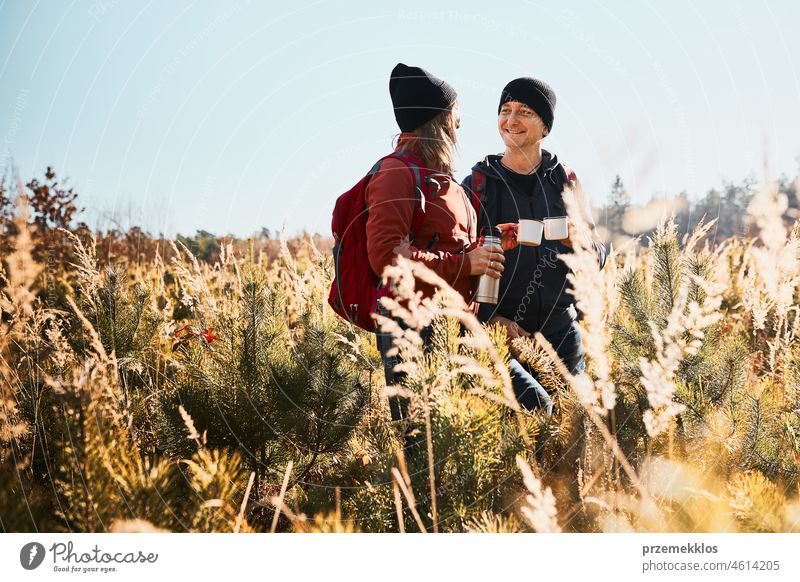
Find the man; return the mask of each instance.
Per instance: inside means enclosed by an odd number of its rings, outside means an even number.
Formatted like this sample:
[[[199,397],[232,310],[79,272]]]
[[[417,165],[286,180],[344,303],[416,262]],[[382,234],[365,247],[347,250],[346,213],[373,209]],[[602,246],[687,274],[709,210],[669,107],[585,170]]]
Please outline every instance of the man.
[[[474,180],[480,179],[486,189],[478,193],[481,203],[479,227],[517,222],[521,219],[542,219],[568,215],[561,195],[564,188],[574,186],[566,169],[555,156],[542,148],[542,143],[552,130],[556,100],[555,91],[547,84],[534,78],[519,78],[508,83],[502,92],[498,112],[498,129],[505,146],[504,154],[488,156],[473,167],[473,173],[463,181],[464,189],[472,193]],[[548,339],[573,375],[581,373],[585,366],[579,331],[572,324],[577,315],[567,278],[570,269],[556,256],[571,252],[571,239],[542,241],[540,246],[517,246],[505,251],[505,268],[501,278],[498,305],[480,305],[478,316],[481,321],[505,326],[509,341],[518,337],[528,337],[538,330]],[[542,408],[550,415],[552,409],[552,401],[529,367],[512,357],[510,367],[513,386],[520,404],[528,409]],[[601,268],[605,262],[606,252],[602,243],[594,234],[593,241]],[[585,207],[582,214],[595,232],[589,209]]]

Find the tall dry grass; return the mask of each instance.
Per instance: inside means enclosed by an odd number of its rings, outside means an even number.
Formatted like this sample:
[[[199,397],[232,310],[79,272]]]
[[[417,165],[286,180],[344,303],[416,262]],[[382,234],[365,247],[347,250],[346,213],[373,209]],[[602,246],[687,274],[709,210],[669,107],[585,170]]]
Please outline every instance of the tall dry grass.
[[[570,375],[542,336],[515,342],[515,353],[532,365],[557,404],[552,419],[522,410],[514,397],[507,368],[509,349],[502,328],[481,326],[456,292],[424,266],[401,259],[385,273],[395,292],[379,322],[395,339],[404,379],[398,386],[385,386],[374,337],[347,326],[326,307],[325,296],[333,272],[331,259],[310,241],[282,247],[272,260],[223,246],[214,265],[200,261],[178,243],[170,259],[119,266],[100,264],[92,239],[73,237],[75,264],[50,267],[65,295],[44,303],[43,266],[34,262],[23,197],[17,212],[17,236],[0,276],[0,503],[0,520],[5,531],[443,531],[798,531],[798,458],[800,454],[799,233],[784,217],[785,203],[772,188],[763,188],[748,210],[759,237],[712,242],[705,223],[682,242],[666,218],[645,248],[612,253],[601,271],[582,218],[568,192],[565,202],[576,229],[573,252],[563,258],[570,268],[588,366],[584,375]],[[399,395],[409,399],[409,424],[399,430],[389,420],[387,396]],[[420,280],[439,289],[436,297],[424,300],[416,291]],[[425,347],[420,332],[432,325],[431,342]],[[407,432],[417,444],[410,450],[401,435]]]

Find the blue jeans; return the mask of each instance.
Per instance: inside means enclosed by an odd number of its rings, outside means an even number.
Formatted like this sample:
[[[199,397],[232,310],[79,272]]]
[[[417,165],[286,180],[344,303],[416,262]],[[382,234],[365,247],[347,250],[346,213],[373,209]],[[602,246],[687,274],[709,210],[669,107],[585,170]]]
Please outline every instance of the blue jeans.
[[[390,334],[376,330],[376,342],[383,364],[386,386],[401,384],[404,373],[394,371],[395,366],[401,362],[399,355],[388,357],[386,353],[393,345],[393,340]],[[389,397],[389,404],[392,421],[403,421],[408,419],[408,403],[406,398],[396,395]],[[423,343],[423,350],[428,351],[433,329],[430,325],[419,332]],[[379,303],[378,312],[385,317],[390,316]],[[407,329],[406,323],[398,319],[398,323],[403,329]]]
[[[408,407],[409,403],[408,399],[399,395],[389,396],[389,403],[391,418],[402,433],[404,444],[404,452],[409,458],[424,448],[424,433],[420,431],[415,431],[413,426],[408,425],[409,415]],[[386,352],[393,347],[393,340],[390,334],[377,330],[376,335],[376,343],[381,356],[387,386],[401,384],[405,373],[394,371],[395,366],[401,362],[399,355],[387,356]],[[426,352],[429,348],[432,331],[432,326],[428,326],[419,332]],[[381,315],[389,316],[383,307],[379,305],[378,310]],[[402,328],[407,328],[404,322],[398,321]]]
[[[527,364],[523,364],[514,358],[510,359],[509,368],[513,388],[518,401],[522,407],[530,410],[543,409],[549,417],[552,413],[553,404],[552,400],[538,380],[535,373]],[[579,330],[570,323],[566,326],[551,333],[544,334],[571,373],[577,375],[583,373],[585,367],[585,363]]]

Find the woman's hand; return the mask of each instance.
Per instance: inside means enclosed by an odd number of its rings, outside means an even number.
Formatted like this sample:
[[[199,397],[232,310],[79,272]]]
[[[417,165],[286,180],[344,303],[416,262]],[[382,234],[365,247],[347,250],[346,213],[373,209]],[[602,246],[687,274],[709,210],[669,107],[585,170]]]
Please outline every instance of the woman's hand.
[[[467,254],[470,261],[470,275],[481,275],[486,274],[493,278],[499,279],[500,278],[504,268],[503,264],[505,259],[503,253],[503,248],[494,246],[488,247],[478,246]]]

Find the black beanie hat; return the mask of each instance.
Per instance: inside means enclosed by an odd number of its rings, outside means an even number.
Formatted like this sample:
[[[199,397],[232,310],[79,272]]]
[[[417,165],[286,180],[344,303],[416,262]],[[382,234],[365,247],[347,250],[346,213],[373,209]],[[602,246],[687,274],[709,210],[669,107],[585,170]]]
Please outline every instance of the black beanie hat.
[[[525,104],[537,113],[549,132],[552,128],[556,103],[556,96],[554,90],[545,82],[529,77],[522,77],[509,82],[503,90],[498,108],[498,115],[504,103],[511,101],[517,101]]]
[[[457,95],[455,90],[447,83],[419,67],[411,67],[399,62],[393,69],[390,78],[389,89],[397,122],[402,132],[412,131],[429,121],[448,108],[456,99]]]

